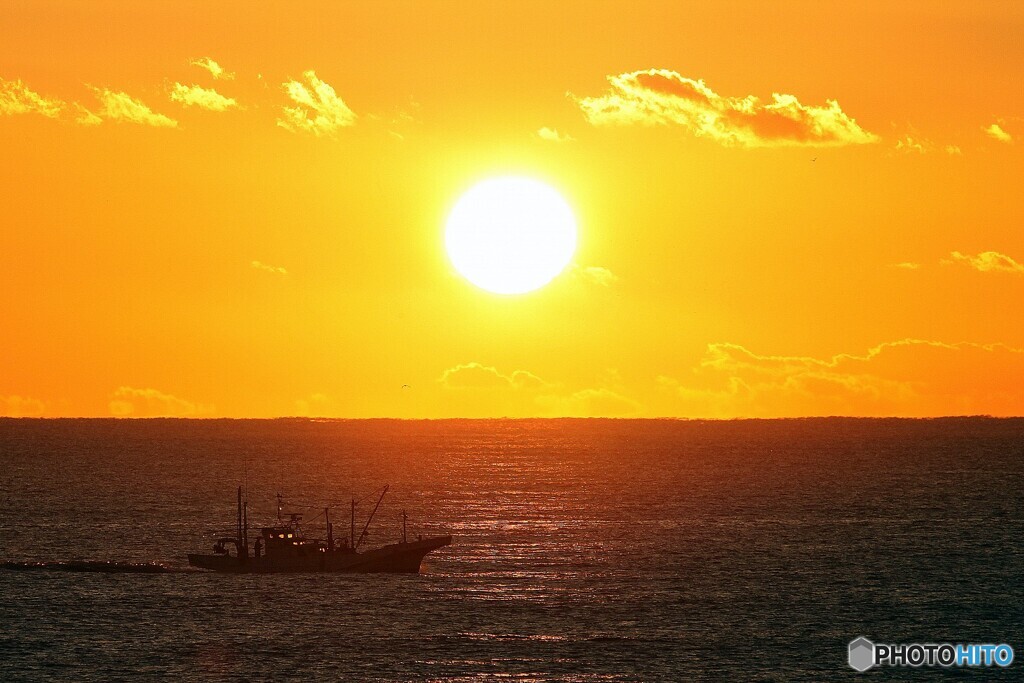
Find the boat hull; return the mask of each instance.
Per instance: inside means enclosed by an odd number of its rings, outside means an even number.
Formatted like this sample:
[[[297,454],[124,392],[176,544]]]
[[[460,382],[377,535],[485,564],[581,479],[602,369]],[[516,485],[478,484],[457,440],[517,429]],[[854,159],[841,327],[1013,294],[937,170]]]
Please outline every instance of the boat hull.
[[[204,554],[188,554],[189,565],[197,568],[226,573],[418,573],[423,559],[428,553],[451,543],[452,536],[426,538],[406,543],[397,543],[361,552],[343,552],[315,553],[305,556],[241,558],[235,556]]]

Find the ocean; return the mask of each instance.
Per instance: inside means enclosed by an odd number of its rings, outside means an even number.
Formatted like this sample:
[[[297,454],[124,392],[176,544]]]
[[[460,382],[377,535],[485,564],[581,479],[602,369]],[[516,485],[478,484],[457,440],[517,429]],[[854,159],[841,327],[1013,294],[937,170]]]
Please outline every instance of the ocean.
[[[859,635],[882,643],[1008,643],[1024,655],[1024,419],[957,418],[925,420],[832,418],[734,421],[620,420],[38,420],[0,419],[0,563],[42,563],[39,570],[0,569],[0,679],[97,681],[165,679],[339,681],[752,681],[921,680],[939,675],[980,680],[1021,680],[1024,660],[1003,669],[881,669],[858,675],[847,664],[847,644]],[[350,498],[358,498],[361,525],[383,484],[391,487],[369,529],[370,546],[400,539],[402,510],[408,513],[410,535],[453,534],[453,544],[427,556],[421,575],[222,575],[189,570],[185,552],[208,552],[215,539],[234,532],[236,486],[246,486],[252,527],[276,518],[276,494],[282,493],[286,510],[306,514],[310,534],[322,535],[324,505],[347,530]],[[86,573],[55,570],[69,560],[161,563],[167,573]]]

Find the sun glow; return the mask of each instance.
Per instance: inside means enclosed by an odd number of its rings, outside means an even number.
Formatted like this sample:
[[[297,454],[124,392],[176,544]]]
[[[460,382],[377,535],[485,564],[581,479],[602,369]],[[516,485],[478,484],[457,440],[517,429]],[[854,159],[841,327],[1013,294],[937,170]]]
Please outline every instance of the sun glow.
[[[499,294],[520,294],[540,288],[550,282],[569,264],[576,247],[576,222],[570,207],[556,190],[541,181],[520,177],[500,177],[481,181],[463,194],[449,215],[446,227],[446,250],[453,265],[460,274],[480,288]]]

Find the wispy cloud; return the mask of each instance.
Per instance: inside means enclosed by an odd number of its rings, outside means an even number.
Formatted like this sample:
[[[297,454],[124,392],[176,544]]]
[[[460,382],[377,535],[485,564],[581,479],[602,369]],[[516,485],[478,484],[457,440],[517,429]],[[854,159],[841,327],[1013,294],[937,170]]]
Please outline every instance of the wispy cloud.
[[[460,364],[446,370],[438,380],[441,384],[449,388],[534,388],[545,386],[545,382],[535,375],[525,370],[516,370],[508,375],[503,374],[492,366],[486,366],[476,361],[464,364]]]
[[[101,105],[99,115],[103,118],[118,121],[125,121],[142,125],[173,128],[177,126],[177,121],[169,117],[152,111],[147,105],[123,92],[117,92],[104,88],[94,88],[93,90]]]
[[[959,146],[948,144],[944,145],[937,143],[920,132],[912,125],[907,124],[900,126],[893,122],[893,128],[897,136],[892,149],[896,152],[906,154],[921,154],[944,153],[951,156],[960,155],[962,152]]]
[[[207,415],[213,412],[213,406],[194,403],[151,388],[136,388],[125,386],[120,386],[112,393],[109,409],[112,415],[120,417],[182,417]]]
[[[252,268],[266,272],[282,275],[287,275],[288,271],[284,267],[268,265],[257,260],[252,260],[250,264]]]
[[[0,78],[0,114],[7,115],[34,113],[50,118],[58,118],[65,106],[64,102],[58,99],[45,97],[28,88],[21,80],[10,81]]]
[[[445,390],[443,400],[460,414],[479,417],[510,416],[573,416],[586,417],[630,415],[640,412],[641,405],[624,394],[617,372],[608,371],[596,387],[588,387],[576,390],[564,388],[561,384],[549,382],[526,370],[517,370],[507,373],[477,362],[456,365],[445,371],[438,381]]]
[[[895,148],[898,151],[910,153],[911,152],[923,154],[934,150],[934,145],[929,141],[907,135],[897,140]]]
[[[559,143],[567,142],[575,140],[571,135],[561,133],[555,129],[547,127],[542,127],[536,132],[536,136],[541,139],[547,141]]]
[[[642,408],[640,403],[612,389],[602,387],[584,389],[567,394],[546,393],[537,397],[536,404],[548,415],[564,417],[618,417],[638,414]]]
[[[943,262],[948,264],[953,263],[964,265],[982,272],[1000,272],[1018,274],[1024,274],[1024,264],[1018,262],[1009,256],[995,251],[987,251],[974,255],[964,254],[958,251],[950,253],[950,259]]]
[[[45,406],[44,402],[38,399],[16,395],[11,395],[7,396],[0,396],[0,417],[37,417],[43,415],[45,411]]]
[[[916,262],[901,262],[899,263],[893,264],[893,267],[900,269],[909,270],[916,270],[921,268],[921,264]]]
[[[576,266],[573,270],[575,275],[585,282],[605,287],[609,287],[620,279],[609,269],[598,266]]]
[[[211,111],[221,112],[238,107],[236,100],[222,95],[212,88],[204,88],[198,85],[186,85],[176,82],[169,98],[186,106],[194,106]]]
[[[90,126],[100,125],[104,120],[96,114],[82,105],[76,102],[74,105],[77,114],[75,118],[75,122],[81,125]]]
[[[303,73],[306,83],[294,80],[284,82],[283,88],[295,106],[282,108],[283,117],[276,120],[278,125],[292,132],[303,131],[318,136],[333,135],[341,128],[353,125],[357,116],[336,93],[331,86],[318,78],[312,69]]]
[[[1010,143],[1013,141],[1013,137],[1007,132],[998,123],[994,123],[987,127],[983,127],[983,131],[992,138],[1001,142]]]
[[[929,416],[949,414],[1020,414],[1022,408],[1019,388],[1024,380],[1024,351],[1001,344],[953,343],[908,339],[877,345],[862,355],[841,354],[828,358],[758,355],[739,345],[727,343],[709,344],[704,359],[688,374],[678,378],[660,377],[657,382],[675,397],[674,411],[694,417],[774,417],[828,415]]]
[[[209,72],[215,80],[229,80],[235,78],[235,72],[228,72],[215,61],[208,57],[190,60],[190,65],[196,66]]]
[[[620,124],[677,125],[698,137],[705,137],[727,146],[748,147],[811,146],[821,147],[871,143],[877,142],[879,137],[863,129],[843,111],[836,100],[827,100],[824,106],[805,106],[793,95],[774,93],[770,102],[764,104],[755,95],[740,98],[719,96],[701,81],[687,78],[674,71],[658,68],[609,76],[610,90],[603,95],[595,97],[573,97],[589,122],[595,125]]]
[[[332,401],[327,395],[318,392],[295,401],[295,415],[305,417],[322,417],[327,415],[330,411]]]

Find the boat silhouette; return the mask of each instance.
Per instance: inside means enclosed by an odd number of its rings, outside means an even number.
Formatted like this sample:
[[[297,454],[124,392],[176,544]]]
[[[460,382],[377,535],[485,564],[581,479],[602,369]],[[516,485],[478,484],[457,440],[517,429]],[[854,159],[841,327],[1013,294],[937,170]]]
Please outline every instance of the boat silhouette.
[[[188,562],[193,567],[227,573],[294,573],[311,572],[386,573],[419,573],[423,558],[430,552],[452,543],[452,536],[440,536],[408,540],[406,530],[407,517],[403,510],[403,528],[401,541],[376,548],[359,551],[359,547],[366,536],[370,524],[389,488],[385,486],[357,540],[355,530],[355,499],[351,505],[350,538],[336,542],[330,517],[330,507],[325,507],[327,539],[308,538],[301,533],[301,514],[291,513],[285,521],[282,516],[281,496],[278,496],[278,524],[260,529],[251,554],[249,545],[248,502],[243,502],[242,487],[238,487],[237,520],[237,536],[218,539],[213,548],[213,554],[188,553]],[[234,545],[234,555],[229,550],[228,545]]]

